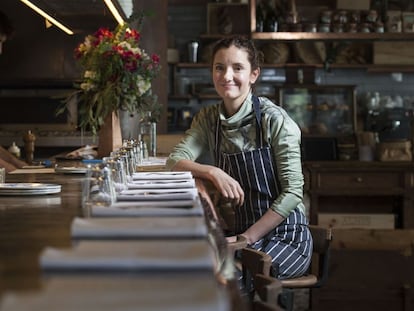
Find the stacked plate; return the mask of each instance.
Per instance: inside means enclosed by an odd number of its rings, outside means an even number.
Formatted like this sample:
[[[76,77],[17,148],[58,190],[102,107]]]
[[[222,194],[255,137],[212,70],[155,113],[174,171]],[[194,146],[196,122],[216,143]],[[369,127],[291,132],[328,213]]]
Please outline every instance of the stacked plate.
[[[0,195],[16,196],[27,195],[34,195],[53,194],[61,192],[61,185],[55,184],[31,183],[0,183]]]

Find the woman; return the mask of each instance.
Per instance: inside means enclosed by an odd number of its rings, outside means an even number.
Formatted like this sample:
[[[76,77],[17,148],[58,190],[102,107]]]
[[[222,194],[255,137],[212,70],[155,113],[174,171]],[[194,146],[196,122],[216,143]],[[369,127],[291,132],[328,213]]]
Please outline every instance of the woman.
[[[303,179],[300,152],[300,130],[284,110],[266,98],[253,95],[252,88],[260,73],[258,52],[250,40],[240,37],[229,37],[219,41],[213,50],[212,75],[215,88],[222,99],[221,103],[203,108],[194,118],[191,126],[184,138],[174,149],[167,162],[167,167],[173,170],[189,170],[196,177],[210,180],[224,200],[232,204],[235,215],[235,228],[233,234],[244,236],[251,247],[266,252],[272,256],[274,266],[280,279],[299,276],[305,273],[309,265],[312,248],[312,239],[307,224],[302,198]],[[215,165],[202,164],[195,161],[206,152],[210,152]],[[232,236],[227,239],[231,241],[236,238]]]

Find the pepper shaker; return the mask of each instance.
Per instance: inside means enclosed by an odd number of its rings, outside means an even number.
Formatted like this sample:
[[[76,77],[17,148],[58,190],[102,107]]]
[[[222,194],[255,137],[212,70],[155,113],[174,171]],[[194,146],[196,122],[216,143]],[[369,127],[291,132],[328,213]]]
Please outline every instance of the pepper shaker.
[[[36,138],[34,134],[29,130],[23,137],[23,140],[25,144],[25,149],[26,161],[28,164],[32,164],[33,162],[34,156],[35,142]]]

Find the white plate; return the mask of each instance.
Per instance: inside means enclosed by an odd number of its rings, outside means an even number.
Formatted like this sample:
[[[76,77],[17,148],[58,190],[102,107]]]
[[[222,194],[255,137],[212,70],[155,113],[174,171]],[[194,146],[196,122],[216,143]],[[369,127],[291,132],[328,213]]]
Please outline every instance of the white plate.
[[[61,192],[61,185],[55,184],[31,183],[0,183],[0,195],[32,195],[49,194],[53,194]]]

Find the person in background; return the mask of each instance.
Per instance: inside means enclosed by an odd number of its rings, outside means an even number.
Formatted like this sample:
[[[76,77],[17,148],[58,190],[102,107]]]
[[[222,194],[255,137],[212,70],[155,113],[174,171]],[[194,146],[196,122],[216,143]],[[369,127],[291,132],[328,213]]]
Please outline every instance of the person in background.
[[[27,163],[17,158],[4,148],[0,146],[0,167],[5,168],[7,173],[8,173],[22,167],[27,165]]]
[[[222,99],[220,103],[204,107],[194,117],[190,128],[181,142],[175,146],[167,160],[167,168],[171,170],[191,171],[194,177],[209,180],[221,195],[219,204],[230,205],[234,210],[234,228],[227,235],[228,242],[235,241],[237,234],[245,237],[250,247],[263,251],[271,255],[276,276],[281,279],[302,276],[309,267],[312,251],[312,237],[309,230],[303,202],[303,178],[301,162],[300,140],[301,136],[300,129],[285,111],[267,98],[254,96],[253,87],[260,74],[260,55],[252,41],[243,37],[233,36],[218,41],[213,49],[211,71],[215,89]],[[205,164],[197,162],[197,158],[208,152],[215,163]]]

